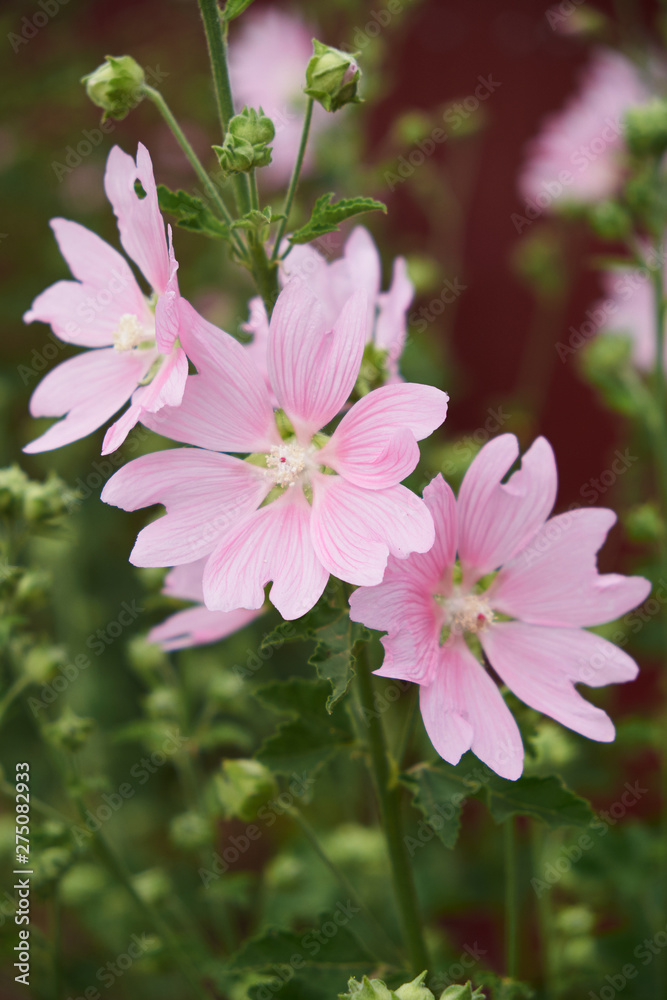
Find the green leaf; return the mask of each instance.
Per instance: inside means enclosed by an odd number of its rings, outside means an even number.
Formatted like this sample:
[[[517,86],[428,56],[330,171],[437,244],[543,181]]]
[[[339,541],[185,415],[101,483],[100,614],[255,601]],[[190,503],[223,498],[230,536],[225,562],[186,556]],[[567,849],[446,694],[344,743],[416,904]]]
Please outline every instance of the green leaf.
[[[567,826],[587,826],[594,818],[594,814],[589,803],[566,787],[558,776],[541,777],[533,776],[520,778],[516,781],[508,781],[494,775],[489,780],[486,786],[487,801],[491,813],[496,823],[501,823],[510,816],[523,815],[542,821],[551,829]]]
[[[259,698],[266,704],[277,711],[288,713],[295,717],[280,724],[276,732],[265,741],[255,756],[275,773],[289,775],[295,772],[311,772],[316,770],[338,750],[353,744],[354,735],[348,716],[340,707],[332,714],[328,713],[325,705],[330,686],[322,682],[293,678],[288,681],[264,685],[258,691]]]
[[[475,983],[481,986],[491,988],[490,1000],[531,1000],[535,995],[533,988],[526,984],[513,979],[502,977],[492,972],[483,972],[474,975]]]
[[[337,202],[333,203],[334,193],[330,192],[317,199],[309,221],[289,237],[290,244],[304,244],[310,242],[320,236],[337,230],[340,223],[351,217],[370,211],[378,210],[386,213],[387,209],[385,204],[372,198],[366,197],[358,197],[347,199],[341,199]]]
[[[271,796],[276,794],[278,789],[274,778],[270,770],[256,760],[232,759],[223,762],[221,771],[214,776],[214,785],[218,799],[222,805],[226,818],[236,817],[249,822],[255,817],[259,809]]]
[[[179,227],[217,239],[229,239],[230,234],[229,227],[223,222],[206,206],[202,200],[181,190],[175,192],[163,185],[158,185],[158,198],[160,209],[174,216]]]
[[[460,819],[463,803],[467,797],[473,794],[479,786],[472,782],[466,783],[460,776],[448,773],[439,765],[420,764],[410,770],[399,775],[399,780],[413,793],[413,804],[422,814],[444,845],[451,850],[455,847],[460,827]]]
[[[355,640],[357,629],[346,612],[342,612],[334,621],[315,630],[317,645],[307,663],[315,666],[319,677],[331,683],[332,691],[326,702],[326,709],[329,714],[347,691],[354,676],[356,659],[362,639]]]
[[[280,213],[273,214],[270,206],[262,210],[257,210],[253,209],[232,223],[232,229],[243,229],[256,235],[258,241],[263,242],[268,238],[269,228],[272,222],[284,218],[284,215]]]
[[[229,22],[242,14],[251,4],[254,0],[228,0],[221,15],[224,22]]]

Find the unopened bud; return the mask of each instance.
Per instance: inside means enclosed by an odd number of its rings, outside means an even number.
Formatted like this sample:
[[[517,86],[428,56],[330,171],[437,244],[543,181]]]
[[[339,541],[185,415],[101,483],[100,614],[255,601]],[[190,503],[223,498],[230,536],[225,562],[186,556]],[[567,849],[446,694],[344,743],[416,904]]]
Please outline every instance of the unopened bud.
[[[271,161],[272,148],[268,145],[275,137],[275,128],[272,121],[260,107],[259,112],[252,108],[244,107],[243,112],[233,117],[229,123],[228,129],[222,146],[213,146],[223,170],[230,174],[248,171],[254,168],[268,165]]]
[[[356,95],[361,72],[355,60],[359,53],[347,53],[321,43],[317,39],[313,39],[314,53],[309,62],[306,72],[306,86],[305,93],[319,102],[327,111],[334,112],[349,103],[358,103],[362,100]]]
[[[653,98],[649,103],[627,110],[625,118],[625,136],[627,145],[631,152],[638,156],[660,156],[667,148],[667,101],[660,98]]]
[[[93,72],[82,78],[81,82],[85,84],[88,96],[93,103],[104,110],[103,120],[110,118],[121,120],[144,98],[143,89],[145,81],[144,71],[132,57],[126,55],[119,57],[105,56],[106,61]]]

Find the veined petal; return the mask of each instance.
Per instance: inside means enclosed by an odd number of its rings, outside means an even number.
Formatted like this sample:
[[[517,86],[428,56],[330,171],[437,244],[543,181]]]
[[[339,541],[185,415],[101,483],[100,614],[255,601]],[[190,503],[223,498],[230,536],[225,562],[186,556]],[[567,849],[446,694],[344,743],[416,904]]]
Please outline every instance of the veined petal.
[[[376,348],[388,351],[387,366],[392,377],[398,376],[398,362],[404,348],[407,330],[407,311],[414,297],[414,287],[407,274],[407,266],[404,258],[400,257],[394,260],[392,282],[388,292],[379,295],[379,310],[375,326],[374,341]]]
[[[393,385],[386,385],[374,390],[355,403],[341,421],[331,438],[321,450],[317,459],[335,470],[352,483],[370,489],[382,489],[397,484],[413,471],[419,460],[418,441],[430,435],[446,419],[448,395],[433,386],[408,383]]]
[[[180,310],[178,304],[180,297],[177,274],[179,265],[174,256],[171,226],[168,226],[169,254],[169,278],[163,294],[159,296],[155,310],[155,334],[157,350],[166,355],[171,351],[180,331]]]
[[[50,324],[55,334],[63,341],[90,347],[108,346],[113,342],[113,334],[123,314],[136,315],[140,322],[151,323],[152,319],[144,296],[127,262],[116,250],[90,230],[73,221],[57,218],[50,222],[61,252],[77,281],[58,281],[36,297],[31,307],[24,315],[25,322],[41,321]]]
[[[503,567],[486,595],[494,609],[530,623],[553,626],[593,626],[613,620],[641,603],[649,594],[652,584],[642,577],[598,573],[596,555],[617,518],[613,511],[601,508],[574,509],[550,519],[515,557]]]
[[[147,637],[148,641],[159,645],[166,651],[174,651],[185,648],[214,643],[240,630],[258,617],[262,612],[239,609],[229,613],[210,611],[202,605],[175,612],[164,621],[150,630]]]
[[[591,739],[607,742],[614,739],[615,732],[613,724],[605,712],[584,699],[573,685],[580,683],[595,686],[634,679],[638,671],[637,665],[624,651],[595,634],[578,629],[545,627],[515,622],[496,623],[479,635],[485,651],[494,669],[516,696],[531,707],[549,716],[569,728]]]
[[[518,456],[518,442],[513,434],[503,434],[487,443],[473,461],[465,475],[458,496],[459,532],[459,554],[464,571],[464,583],[471,586],[480,577],[504,564],[527,543],[543,524],[554,504],[557,485],[557,472],[552,448],[543,437],[538,438],[523,456],[521,468],[504,484],[500,482]]]
[[[329,575],[317,557],[310,538],[311,509],[299,486],[285,491],[283,496],[246,518],[226,536],[208,561],[204,576],[204,593],[207,606],[212,610],[231,611],[236,608],[258,609],[264,604],[264,587],[273,580],[270,596],[271,601],[285,619],[290,620],[300,617],[313,607],[323,592]]]
[[[129,560],[136,566],[160,566],[190,563],[211,552],[226,533],[232,531],[235,524],[258,506],[272,487],[260,469],[239,459],[203,450],[182,448],[152,453],[136,459],[119,469],[106,484],[102,493],[102,501],[126,510],[132,510],[159,503],[166,507],[166,515],[154,521],[140,532]]]
[[[65,417],[23,449],[27,454],[52,450],[87,436],[108,421],[128,399],[150,366],[153,356],[151,352],[118,352],[111,348],[103,348],[80,354],[63,362],[46,375],[35,389],[30,401],[30,412],[33,417]]]
[[[444,759],[453,764],[457,763],[463,752],[470,748],[475,755],[500,776],[514,781],[522,774],[524,753],[520,734],[517,725],[496,684],[461,639],[442,649],[440,665],[432,684],[420,686],[420,707],[427,732],[435,748]]]
[[[434,540],[433,520],[424,502],[400,484],[384,490],[364,490],[337,476],[315,474],[312,478],[313,494],[312,539],[318,557],[331,573],[348,582],[359,585],[372,586],[381,583],[390,552],[399,558],[406,558],[412,551],[427,552]]]
[[[269,451],[272,445],[281,444],[266,384],[244,347],[228,334],[203,319],[186,299],[181,298],[179,302],[180,318],[180,339],[187,355],[197,367],[198,374],[188,377],[179,407],[164,407],[158,415],[144,414],[141,421],[151,429],[174,440],[217,451],[248,452]]]
[[[165,233],[165,225],[159,209],[156,186],[151,159],[146,147],[139,142],[136,161],[117,146],[113,147],[108,156],[104,181],[106,193],[116,215],[122,245],[126,252],[139,267],[152,288],[160,295],[166,290],[170,273],[169,258]],[[141,199],[135,189],[135,183],[138,179],[146,195]]]
[[[364,350],[367,306],[365,294],[358,292],[349,299],[332,328],[327,328],[318,300],[300,282],[290,281],[279,295],[271,318],[268,361],[269,377],[276,397],[292,421],[302,445],[308,443],[314,433],[327,424],[340,410],[348,398],[357,378]]]

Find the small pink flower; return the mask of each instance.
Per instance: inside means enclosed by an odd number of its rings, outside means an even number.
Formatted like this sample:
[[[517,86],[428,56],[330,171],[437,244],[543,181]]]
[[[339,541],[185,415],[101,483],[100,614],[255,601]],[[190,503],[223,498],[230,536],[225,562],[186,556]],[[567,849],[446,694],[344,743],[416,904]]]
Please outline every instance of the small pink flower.
[[[489,663],[503,682],[526,704],[593,740],[612,741],[615,728],[605,712],[587,702],[574,687],[580,682],[595,687],[633,679],[638,671],[635,662],[616,646],[584,628],[612,620],[645,600],[651,586],[644,578],[597,573],[596,554],[616,519],[612,511],[599,508],[575,509],[547,520],[556,496],[557,476],[553,451],[545,438],[538,438],[524,456],[521,469],[502,482],[520,452],[514,435],[504,434],[485,445],[469,467],[456,500],[449,486],[438,475],[423,492],[436,526],[435,544],[427,554],[413,555],[401,562],[390,558],[382,584],[355,590],[350,601],[352,619],[389,634],[382,640],[386,652],[380,675],[414,681],[420,685],[420,705],[425,727],[438,754],[454,765],[469,748],[499,775],[515,781],[523,771],[523,748],[519,731],[496,683],[465,641],[477,639]]]
[[[233,28],[229,50],[229,68],[237,113],[245,105],[263,110],[273,121],[276,132],[272,147],[272,163],[260,171],[260,183],[268,181],[275,187],[285,184],[290,178],[298,152],[306,107],[306,97],[303,91],[306,83],[306,68],[313,52],[312,39],[313,33],[299,17],[284,11],[264,7],[259,13],[251,11],[239,22],[238,33]],[[313,140],[335,120],[317,102],[313,109],[310,137],[302,169],[302,176],[308,175],[313,165]]]
[[[448,395],[431,386],[411,384],[385,386],[368,394],[348,411],[330,437],[321,432],[341,410],[355,384],[365,345],[367,307],[364,295],[358,292],[348,301],[332,328],[325,320],[318,300],[298,283],[290,282],[278,297],[269,330],[268,368],[272,391],[294,430],[282,438],[265,381],[246,350],[233,338],[204,321],[184,299],[180,303],[184,345],[199,374],[189,377],[180,407],[144,416],[144,424],[171,438],[197,447],[162,451],[134,460],[117,472],[106,485],[101,499],[128,510],[162,502],[168,513],[141,531],[130,559],[136,566],[180,565],[208,556],[203,581],[205,604],[211,610],[259,609],[264,604],[264,586],[272,580],[271,600],[286,620],[304,615],[321,596],[330,572],[351,583],[372,585],[381,581],[389,553],[403,559],[412,551],[426,552],[433,543],[433,520],[424,502],[399,483],[415,468],[419,458],[418,443],[445,420]],[[251,453],[248,461],[221,452]]]
[[[621,335],[630,337],[632,344],[632,357],[637,367],[644,371],[650,371],[655,365],[656,345],[655,293],[651,277],[646,269],[618,268],[603,274],[603,283],[607,297],[596,304],[591,313],[591,320],[602,334]],[[655,267],[655,262],[647,258],[648,266]],[[595,318],[602,316],[601,322]],[[665,361],[667,365],[667,346]]]
[[[624,158],[623,117],[630,108],[646,101],[650,96],[635,66],[619,52],[608,49],[598,49],[583,76],[579,93],[571,98],[564,110],[546,117],[540,134],[529,144],[527,160],[519,180],[520,193],[529,201],[536,202],[539,208],[549,208],[556,203],[591,203],[610,197],[616,192],[623,176]]]
[[[151,160],[146,148],[139,143],[136,162],[116,146],[109,152],[104,187],[117,217],[122,247],[138,266],[155,293],[148,301],[125,259],[101,238],[76,222],[54,218],[51,223],[60,248],[76,280],[56,282],[37,297],[23,319],[27,322],[38,320],[50,324],[57,337],[66,342],[95,349],[62,362],[40,382],[30,400],[30,413],[35,417],[64,417],[23,449],[30,453],[51,450],[91,434],[131,399],[130,408],[106,432],[102,455],[116,450],[144,412],[155,412],[165,405],[177,406],[181,399],[189,366],[179,341],[177,263],[160,214]],[[138,180],[146,196],[140,197],[134,188]]]
[[[194,602],[194,606],[174,613],[159,625],[155,626],[148,634],[148,641],[158,644],[166,651],[170,651],[217,642],[244,627],[261,615],[264,611],[250,611],[241,609],[230,612],[210,611],[204,606],[202,579],[206,559],[202,559],[193,563],[177,566],[170,571],[165,580],[163,593],[171,597]]]
[[[407,275],[406,260],[400,256],[394,260],[391,286],[387,292],[381,292],[382,266],[380,256],[371,235],[365,227],[357,226],[346,239],[341,258],[329,261],[311,245],[295,246],[283,263],[280,276],[283,284],[289,281],[299,281],[320,299],[327,322],[332,323],[354,291],[363,291],[367,297],[366,342],[372,342],[379,351],[386,352],[384,364],[387,371],[386,384],[401,381],[398,364],[405,344],[407,329],[407,311],[413,299],[414,288]],[[266,375],[268,385],[267,357],[268,323],[265,307],[260,297],[255,297],[249,302],[250,316],[243,329],[253,335],[253,341],[245,348],[251,352],[256,364]]]

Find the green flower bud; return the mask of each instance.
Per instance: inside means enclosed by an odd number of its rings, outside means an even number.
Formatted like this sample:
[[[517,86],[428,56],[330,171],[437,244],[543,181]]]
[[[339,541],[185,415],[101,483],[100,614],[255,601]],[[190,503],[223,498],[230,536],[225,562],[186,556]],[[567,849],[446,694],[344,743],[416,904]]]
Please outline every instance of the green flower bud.
[[[82,78],[81,82],[85,84],[87,94],[93,103],[104,110],[103,120],[110,118],[121,120],[143,99],[143,89],[145,81],[144,71],[132,57],[128,56],[117,57],[105,56],[106,61],[93,72]]]
[[[141,899],[148,904],[154,904],[160,901],[169,895],[171,891],[171,883],[167,874],[161,868],[152,868],[136,874],[132,878],[132,883],[135,890]]]
[[[41,525],[49,524],[72,512],[78,502],[78,496],[57,476],[52,474],[44,483],[29,481],[26,486],[23,497],[23,515],[28,522]]]
[[[35,868],[34,881],[39,890],[43,891],[49,888],[50,884],[59,880],[73,862],[72,852],[66,848],[60,847],[51,847],[41,852],[34,863]]]
[[[73,752],[79,751],[85,745],[95,725],[94,719],[80,717],[67,707],[59,719],[45,726],[44,735],[54,746]]]
[[[394,995],[387,987],[384,982],[378,979],[369,980],[365,975],[360,983],[352,977],[348,982],[348,993],[343,994],[339,994],[339,1000],[394,1000]]]
[[[48,572],[40,570],[28,571],[20,576],[16,589],[16,596],[17,602],[26,605],[37,604],[44,600],[49,592],[53,582],[51,576]]]
[[[203,815],[193,812],[188,812],[175,816],[170,823],[170,838],[174,845],[184,850],[197,850],[210,844],[212,839],[212,831],[210,823]]]
[[[327,111],[334,112],[349,103],[360,103],[361,99],[356,95],[361,72],[354,60],[360,53],[346,53],[313,39],[314,53],[309,62],[306,72],[306,86],[305,93],[319,102]]]
[[[667,101],[656,97],[646,104],[627,110],[625,118],[625,137],[627,145],[630,151],[637,156],[659,156],[667,150]]]
[[[259,112],[252,108],[244,107],[242,113],[233,117],[229,123],[228,129],[222,146],[213,146],[223,170],[230,174],[248,171],[254,168],[268,165],[271,161],[272,148],[268,145],[275,137],[275,129],[272,121],[260,107]]]
[[[155,719],[179,719],[181,708],[179,693],[171,687],[161,686],[156,688],[147,695],[144,700],[144,704],[147,715]]]
[[[655,543],[664,537],[665,527],[658,508],[653,503],[645,503],[630,510],[626,516],[625,522],[629,537],[634,541],[645,543]]]
[[[67,653],[62,647],[52,646],[35,646],[22,657],[23,670],[30,679],[36,683],[44,683],[51,677],[58,667],[67,662]]]
[[[435,1000],[434,995],[424,984],[423,981],[427,974],[426,970],[410,982],[403,985],[394,991],[399,1000]]]
[[[0,470],[0,512],[16,516],[22,511],[23,499],[29,480],[25,473],[16,465]]]
[[[246,821],[252,820],[256,815],[258,810],[269,798],[277,793],[277,787],[273,776],[269,769],[259,762],[251,759],[224,760],[221,774],[216,775],[215,786],[219,800],[227,817],[236,817]]]
[[[605,239],[614,240],[620,240],[629,235],[632,229],[632,220],[626,209],[617,202],[609,200],[600,203],[592,208],[589,216],[591,225],[596,233]]]
[[[446,988],[444,992],[440,995],[440,1000],[479,1000],[484,1000],[485,995],[481,991],[481,989],[475,989],[474,993],[470,980],[464,985],[452,985]]]

